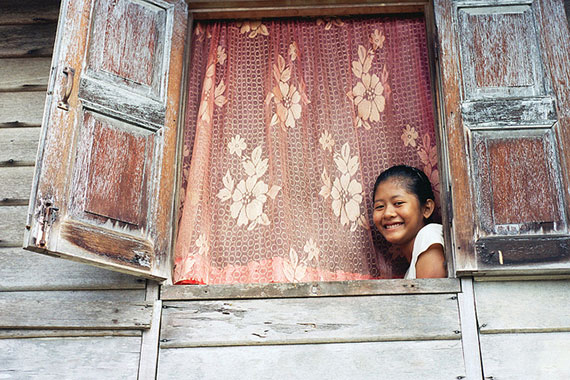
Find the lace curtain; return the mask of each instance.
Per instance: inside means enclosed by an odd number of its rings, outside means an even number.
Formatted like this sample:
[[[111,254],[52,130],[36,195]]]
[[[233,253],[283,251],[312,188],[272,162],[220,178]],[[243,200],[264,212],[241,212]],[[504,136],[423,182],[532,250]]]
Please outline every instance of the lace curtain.
[[[430,178],[437,193],[439,182],[424,19],[420,17],[390,17],[373,18],[309,19],[197,23],[193,34],[187,103],[180,218],[175,250],[174,281],[181,284],[258,283],[370,279],[402,277],[408,264],[386,244],[372,224],[372,189],[376,176],[391,165],[404,163],[422,168]]]

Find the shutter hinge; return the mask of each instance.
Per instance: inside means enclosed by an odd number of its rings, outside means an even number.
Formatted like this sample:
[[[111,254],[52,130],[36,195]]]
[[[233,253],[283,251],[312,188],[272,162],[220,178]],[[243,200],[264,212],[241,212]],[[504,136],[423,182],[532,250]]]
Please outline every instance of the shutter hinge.
[[[36,214],[38,219],[37,223],[39,226],[39,230],[35,238],[35,242],[36,246],[41,248],[45,248],[47,244],[47,236],[52,225],[57,218],[57,213],[60,209],[53,205],[52,197],[49,196],[41,198],[38,212]]]

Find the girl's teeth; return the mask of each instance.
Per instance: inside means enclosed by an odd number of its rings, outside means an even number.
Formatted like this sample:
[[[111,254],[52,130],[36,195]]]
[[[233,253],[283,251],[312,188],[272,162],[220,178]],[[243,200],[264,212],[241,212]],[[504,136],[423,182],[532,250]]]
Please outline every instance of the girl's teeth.
[[[398,223],[400,224],[387,225],[385,228],[387,229],[391,229],[396,228],[402,225],[402,223]]]

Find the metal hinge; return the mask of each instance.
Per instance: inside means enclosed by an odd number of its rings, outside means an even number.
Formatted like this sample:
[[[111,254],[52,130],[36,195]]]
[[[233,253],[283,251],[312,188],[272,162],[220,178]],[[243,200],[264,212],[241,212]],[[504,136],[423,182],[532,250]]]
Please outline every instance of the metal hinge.
[[[57,213],[59,210],[59,208],[54,206],[52,198],[49,196],[40,199],[40,204],[39,209],[36,213],[38,219],[37,224],[39,225],[39,229],[35,238],[35,245],[41,248],[45,248],[47,244],[47,236],[52,225],[57,218]]]

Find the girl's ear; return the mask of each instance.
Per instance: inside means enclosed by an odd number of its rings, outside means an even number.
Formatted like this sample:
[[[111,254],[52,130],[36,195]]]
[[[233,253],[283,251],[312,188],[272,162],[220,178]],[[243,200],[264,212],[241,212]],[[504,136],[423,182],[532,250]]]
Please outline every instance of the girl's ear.
[[[427,199],[426,202],[423,207],[423,216],[426,220],[427,219],[431,216],[434,211],[435,207],[435,203],[434,200],[430,199]]]

